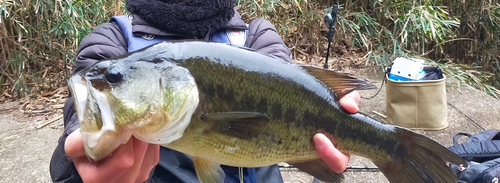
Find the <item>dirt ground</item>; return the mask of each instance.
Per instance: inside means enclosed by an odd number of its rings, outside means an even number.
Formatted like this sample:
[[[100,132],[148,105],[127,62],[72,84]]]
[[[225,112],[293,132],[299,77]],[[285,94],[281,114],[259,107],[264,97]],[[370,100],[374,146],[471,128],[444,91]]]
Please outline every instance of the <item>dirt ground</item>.
[[[62,123],[62,119],[57,120],[51,124],[39,129],[35,128],[41,123],[49,121],[61,115],[63,113],[37,114],[24,114],[19,110],[20,102],[10,102],[8,103],[0,104],[0,165],[1,169],[0,178],[0,182],[10,183],[19,182],[41,183],[46,182],[52,182],[49,175],[49,164],[52,153],[56,146],[57,141],[63,130]]]
[[[49,164],[52,153],[63,130],[62,123],[62,107],[66,93],[62,92],[53,96],[37,102],[29,101],[21,101],[9,102],[0,104],[0,183],[25,182],[33,183],[44,182],[51,182],[49,171]],[[448,118],[450,126],[444,130],[436,131],[419,131],[446,146],[451,145],[451,137],[458,132],[476,133],[482,130],[469,120],[477,122],[482,127],[488,129],[495,128],[500,129],[500,101],[477,90],[466,86],[456,87],[451,80],[447,95],[450,103],[448,111]],[[377,183],[388,182],[379,171],[358,171],[348,170],[345,174],[346,178],[345,183]],[[385,85],[380,94],[372,99],[367,100],[363,99],[361,105],[361,111],[382,121],[385,119],[374,113],[374,111],[385,115]],[[283,179],[288,183],[312,183],[312,177],[295,169],[286,168],[282,170]],[[375,167],[370,161],[359,157],[353,157],[349,166],[360,167]],[[381,75],[365,75],[369,72],[350,71],[356,75],[363,73],[361,77],[369,78],[375,85],[380,86]],[[360,93],[366,97],[373,95],[377,91],[373,90]]]

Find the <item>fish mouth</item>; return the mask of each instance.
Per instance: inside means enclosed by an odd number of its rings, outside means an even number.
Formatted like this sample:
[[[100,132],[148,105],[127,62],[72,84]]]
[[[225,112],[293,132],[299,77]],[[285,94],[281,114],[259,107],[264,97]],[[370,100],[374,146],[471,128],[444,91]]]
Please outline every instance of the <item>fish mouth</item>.
[[[83,77],[79,75],[75,75],[70,78],[68,82],[75,104],[75,108],[80,126],[80,131],[87,157],[91,160],[96,161],[100,160],[106,157],[119,146],[126,143],[134,131],[120,127],[118,131],[114,123],[115,119],[115,113],[112,107],[105,92],[100,91],[92,87],[91,83]]]

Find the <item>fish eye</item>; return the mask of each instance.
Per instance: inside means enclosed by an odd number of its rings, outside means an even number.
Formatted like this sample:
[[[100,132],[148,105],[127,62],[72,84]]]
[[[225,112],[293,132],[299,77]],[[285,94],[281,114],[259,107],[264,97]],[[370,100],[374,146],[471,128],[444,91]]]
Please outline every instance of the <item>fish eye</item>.
[[[114,71],[115,72],[111,71],[105,74],[107,75],[105,76],[106,80],[110,83],[118,83],[122,81],[123,77],[123,76],[120,72]]]

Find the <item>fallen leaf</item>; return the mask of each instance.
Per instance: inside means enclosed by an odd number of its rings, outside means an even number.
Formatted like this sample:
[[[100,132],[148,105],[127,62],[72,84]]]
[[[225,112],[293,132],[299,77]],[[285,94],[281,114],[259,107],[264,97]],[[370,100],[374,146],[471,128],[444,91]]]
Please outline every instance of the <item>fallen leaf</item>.
[[[66,91],[66,87],[62,87],[60,88],[59,88],[51,92],[47,92],[40,94],[43,96],[41,97],[46,97],[50,96]]]

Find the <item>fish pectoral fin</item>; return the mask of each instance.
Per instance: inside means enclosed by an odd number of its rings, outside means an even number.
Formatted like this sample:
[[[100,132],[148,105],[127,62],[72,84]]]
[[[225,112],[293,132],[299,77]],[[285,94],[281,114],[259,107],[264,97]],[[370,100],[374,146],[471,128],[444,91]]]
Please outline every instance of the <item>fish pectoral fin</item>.
[[[305,161],[307,162],[293,163],[289,163],[294,166],[300,170],[305,172],[317,178],[322,181],[330,183],[339,183],[343,181],[344,177],[342,174],[336,173],[331,170],[321,159],[314,159],[316,160]]]
[[[222,113],[206,114],[200,118],[204,121],[213,123],[212,130],[225,135],[242,139],[250,139],[257,136],[261,134],[269,120],[269,118],[265,115],[260,113],[250,112],[230,112],[226,113]]]
[[[198,178],[201,183],[220,183],[224,182],[225,173],[224,172],[220,166],[221,165],[205,159],[193,157],[193,162],[196,173]]]
[[[334,90],[334,91],[340,99],[345,95],[355,90],[377,89],[377,87],[367,81],[349,76],[348,74],[343,73],[339,73],[331,70],[310,66],[304,66],[300,66],[310,74],[318,79],[329,87]]]

